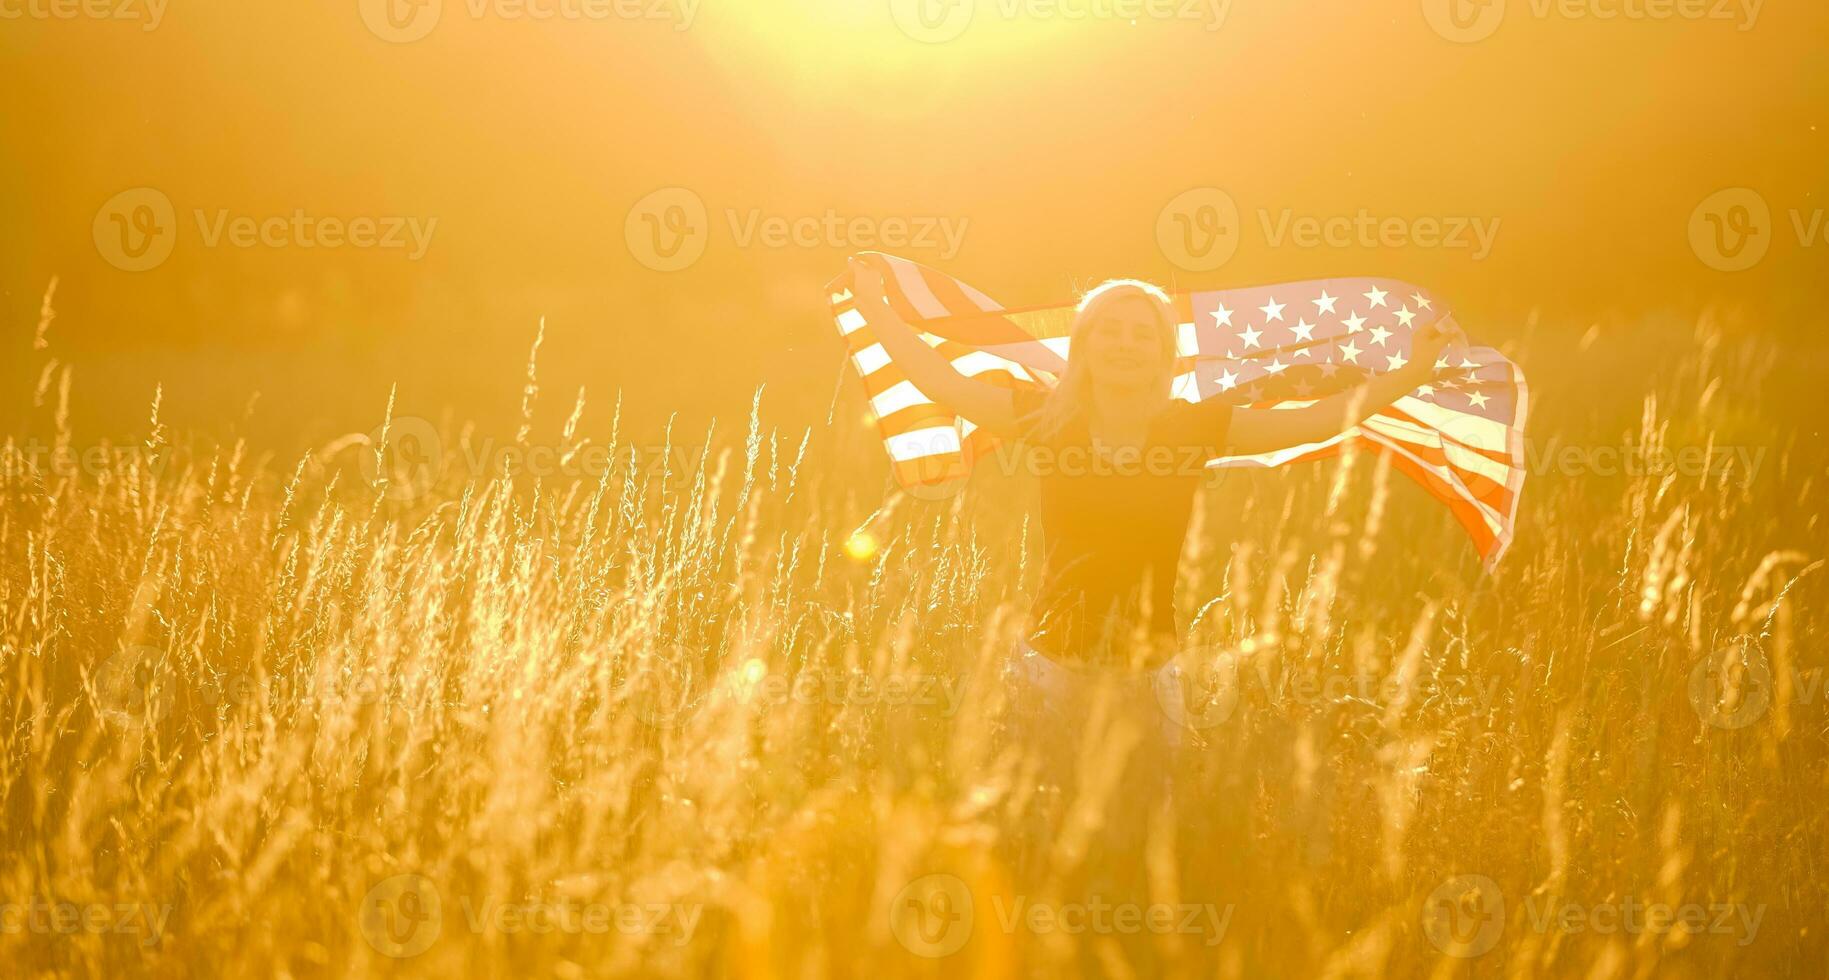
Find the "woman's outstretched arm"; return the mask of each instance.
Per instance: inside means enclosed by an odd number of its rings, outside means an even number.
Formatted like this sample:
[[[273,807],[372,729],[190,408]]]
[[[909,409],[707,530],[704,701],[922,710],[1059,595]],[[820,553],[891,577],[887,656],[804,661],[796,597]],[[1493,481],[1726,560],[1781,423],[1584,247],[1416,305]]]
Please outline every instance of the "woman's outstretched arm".
[[[1399,370],[1377,375],[1363,384],[1300,409],[1235,412],[1232,417],[1228,453],[1234,455],[1252,455],[1323,441],[1354,425],[1429,381],[1436,361],[1448,344],[1460,337],[1458,328],[1446,318],[1420,328],[1413,337],[1411,361]]]
[[[1018,425],[1010,390],[975,380],[958,372],[947,358],[921,338],[887,301],[882,274],[872,265],[854,258],[850,262],[854,300],[892,361],[924,395],[977,425],[1001,435],[1015,436]]]

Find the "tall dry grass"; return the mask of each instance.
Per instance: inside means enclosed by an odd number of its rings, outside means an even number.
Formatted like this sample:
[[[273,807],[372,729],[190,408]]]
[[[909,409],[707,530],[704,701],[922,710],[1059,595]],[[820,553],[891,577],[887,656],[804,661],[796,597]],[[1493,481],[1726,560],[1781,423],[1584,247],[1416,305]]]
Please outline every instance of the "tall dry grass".
[[[70,376],[41,342],[37,408],[5,444],[0,539],[0,972],[20,976],[734,976],[985,975],[1754,977],[1825,975],[1825,929],[1825,452],[1802,421],[1822,348],[1780,360],[1769,342],[1709,319],[1688,327],[1612,324],[1574,333],[1532,328],[1514,353],[1534,379],[1536,461],[1511,558],[1487,577],[1441,510],[1367,456],[1296,472],[1227,479],[1204,495],[1184,570],[1181,616],[1229,708],[1194,703],[1174,810],[1156,813],[1139,850],[1100,848],[1100,824],[1134,719],[1093,717],[1058,734],[1085,746],[1085,780],[1065,823],[1044,824],[1026,749],[997,735],[1008,701],[1001,673],[1035,571],[1022,482],[992,475],[966,496],[878,510],[882,467],[861,426],[771,427],[766,408],[673,454],[633,446],[609,404],[548,404],[531,370],[518,444],[611,459],[591,480],[472,469],[473,432],[435,431],[389,406],[384,429],[288,462],[166,431],[153,404],[142,443],[68,467]],[[1017,916],[1015,901],[1057,912],[1116,901],[1096,884],[1131,866],[1145,869],[1150,902],[1203,914],[1126,934],[1113,916],[1066,926]],[[1596,475],[1597,447],[1764,449],[1755,466]],[[1698,928],[1651,921],[1649,906],[1704,910]],[[1044,859],[1020,875],[1011,855],[1025,842]]]

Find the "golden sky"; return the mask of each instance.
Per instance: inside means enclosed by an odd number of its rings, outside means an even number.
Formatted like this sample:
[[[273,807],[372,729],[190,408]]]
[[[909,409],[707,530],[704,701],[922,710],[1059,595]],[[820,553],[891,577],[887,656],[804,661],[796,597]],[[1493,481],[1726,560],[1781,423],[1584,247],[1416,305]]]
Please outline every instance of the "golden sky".
[[[1752,309],[1758,329],[1820,328],[1829,259],[1828,7],[1818,0],[1509,0],[1382,3],[1143,0],[450,0],[216,4],[0,0],[6,118],[0,283],[8,361],[26,348],[47,281],[59,277],[54,344],[77,367],[78,417],[99,434],[130,435],[160,379],[172,421],[221,428],[260,390],[258,433],[307,441],[373,425],[394,382],[410,411],[489,419],[514,414],[525,352],[540,317],[548,319],[543,381],[563,399],[587,385],[602,408],[620,387],[635,418],[702,417],[740,410],[763,380],[784,404],[825,407],[841,357],[818,291],[859,241],[907,240],[893,250],[957,274],[1011,305],[1061,300],[1107,276],[1138,275],[1178,286],[1239,285],[1336,275],[1392,275],[1450,295],[1477,338],[1515,337],[1534,308],[1555,324],[1610,316],[1691,315],[1713,300]],[[1218,211],[1163,212],[1190,189],[1230,200],[1227,255],[1189,253]],[[1765,251],[1747,270],[1691,241],[1691,227]],[[153,226],[171,252],[141,272],[119,249]],[[1704,200],[1729,187],[1753,190],[1770,217],[1733,209],[1741,198]],[[170,230],[144,197],[116,197],[146,187],[170,203]]]

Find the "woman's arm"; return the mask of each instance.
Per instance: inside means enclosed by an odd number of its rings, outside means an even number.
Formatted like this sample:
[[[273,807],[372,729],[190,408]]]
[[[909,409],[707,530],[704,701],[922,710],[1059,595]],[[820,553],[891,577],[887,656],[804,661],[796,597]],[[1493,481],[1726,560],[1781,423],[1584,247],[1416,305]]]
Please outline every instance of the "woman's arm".
[[[1228,455],[1251,455],[1323,441],[1353,426],[1427,382],[1433,375],[1435,362],[1446,347],[1456,339],[1464,340],[1451,320],[1445,318],[1418,329],[1413,338],[1411,361],[1402,369],[1375,376],[1363,384],[1300,409],[1235,412],[1232,417]]]
[[[854,300],[892,361],[923,394],[952,411],[999,435],[1014,436],[1018,426],[1010,390],[978,381],[959,373],[944,355],[924,341],[887,301],[882,274],[872,265],[854,258],[850,262]]]

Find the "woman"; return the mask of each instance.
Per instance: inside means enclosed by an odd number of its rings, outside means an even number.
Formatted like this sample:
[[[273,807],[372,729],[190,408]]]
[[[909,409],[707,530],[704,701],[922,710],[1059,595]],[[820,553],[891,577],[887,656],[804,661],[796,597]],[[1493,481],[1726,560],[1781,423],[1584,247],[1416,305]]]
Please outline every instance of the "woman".
[[[1326,440],[1428,381],[1436,360],[1455,334],[1443,321],[1417,329],[1409,365],[1299,409],[1237,413],[1217,398],[1196,404],[1170,397],[1178,334],[1171,299],[1157,286],[1134,280],[1111,280],[1084,294],[1071,329],[1068,367],[1051,393],[1016,392],[964,376],[902,320],[886,300],[880,271],[853,259],[854,298],[893,361],[926,396],[1002,437],[1027,440],[1040,487],[1044,579],[1032,609],[1028,645],[1012,666],[1015,721],[1030,732],[1024,740],[1042,756],[1041,782],[1059,789],[1100,768],[1100,751],[1118,755],[1123,777],[1103,785],[1105,798],[1139,804],[1164,783],[1171,751],[1179,740],[1178,714],[1162,708],[1181,699],[1170,659],[1178,648],[1173,606],[1176,569],[1206,460],[1224,455],[1251,455]],[[1129,733],[1107,737],[1106,719],[1117,728]]]

